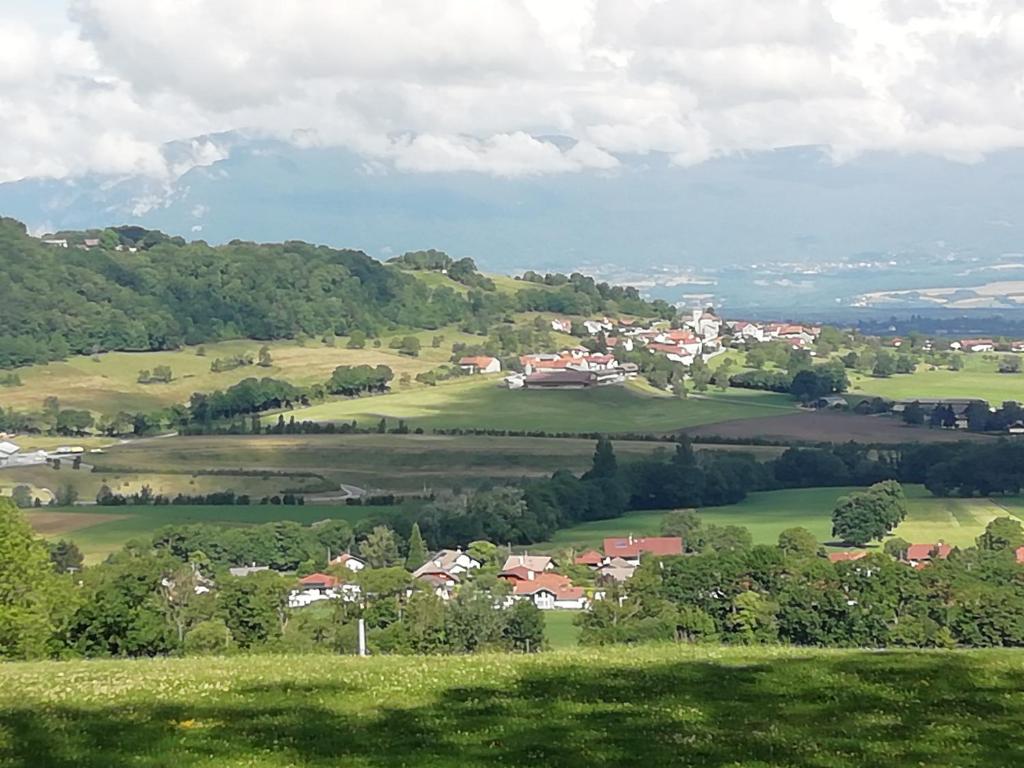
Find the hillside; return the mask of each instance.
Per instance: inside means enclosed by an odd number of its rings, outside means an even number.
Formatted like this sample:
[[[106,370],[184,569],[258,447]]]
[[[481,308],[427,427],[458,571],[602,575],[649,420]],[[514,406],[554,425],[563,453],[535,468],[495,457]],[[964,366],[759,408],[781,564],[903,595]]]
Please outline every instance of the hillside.
[[[0,762],[9,767],[102,768],[117,765],[189,768],[349,767],[542,765],[551,766],[773,766],[847,768],[1020,765],[1024,759],[1018,728],[1024,714],[1024,658],[1016,651],[874,653],[870,652],[670,646],[512,656],[349,658],[316,655],[145,661],[12,664],[0,666]]]
[[[499,291],[493,281],[478,274],[473,260],[462,260],[461,282],[481,286],[467,295],[444,284],[432,286],[395,266],[387,266],[359,251],[334,249],[296,241],[268,245],[239,241],[214,247],[202,241],[190,242],[137,227],[56,233],[48,244],[27,234],[23,223],[0,217],[0,306],[4,306],[4,323],[0,333],[0,368],[109,351],[149,351],[173,349],[185,344],[243,338],[265,340],[346,335],[359,329],[372,338],[394,328],[436,329],[459,321],[480,333],[515,311],[534,310],[585,313],[622,307],[623,311],[658,309],[642,301],[635,289],[613,288],[581,276],[551,292],[524,284],[520,292]]]

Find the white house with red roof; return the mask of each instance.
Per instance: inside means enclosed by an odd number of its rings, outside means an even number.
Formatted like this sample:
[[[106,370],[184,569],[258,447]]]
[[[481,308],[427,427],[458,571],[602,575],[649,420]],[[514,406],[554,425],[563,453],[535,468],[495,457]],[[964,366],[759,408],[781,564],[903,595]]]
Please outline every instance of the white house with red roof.
[[[334,566],[342,566],[354,573],[361,571],[366,568],[367,565],[365,561],[355,556],[348,553],[343,553],[331,559],[329,565]]]
[[[950,347],[955,350],[973,353],[986,353],[995,351],[995,342],[993,339],[980,338],[976,339],[964,339],[951,343]]]
[[[459,366],[462,371],[471,374],[484,374],[497,373],[501,371],[501,366],[500,362],[497,358],[488,356],[466,356],[459,359]]]
[[[351,601],[358,599],[361,591],[358,585],[344,583],[336,577],[329,574],[317,572],[300,579],[297,588],[291,591],[288,598],[288,607],[293,608],[304,607],[318,601],[334,599],[343,599]]]
[[[620,558],[633,565],[639,565],[641,556],[647,554],[658,557],[678,555],[683,555],[683,540],[679,537],[643,537],[635,538],[630,535],[626,537],[613,537],[604,539],[603,550],[606,558]]]
[[[587,608],[588,602],[583,588],[574,586],[570,578],[554,573],[535,573],[532,578],[512,581],[513,590],[512,598],[517,600],[530,599],[540,610],[581,610]]]

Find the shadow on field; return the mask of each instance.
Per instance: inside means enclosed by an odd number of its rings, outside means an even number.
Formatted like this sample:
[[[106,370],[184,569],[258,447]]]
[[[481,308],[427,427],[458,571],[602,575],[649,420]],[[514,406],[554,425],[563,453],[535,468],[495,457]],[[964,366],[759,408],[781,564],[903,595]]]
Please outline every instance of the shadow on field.
[[[374,707],[372,693],[330,681],[313,685],[237,687],[211,701],[183,701],[178,704],[7,709],[0,712],[0,765],[57,768],[270,765],[319,766],[586,766],[595,768],[633,766],[782,766],[828,768],[895,766],[1024,766],[1024,667],[1008,654],[860,653],[772,659],[744,665],[697,661],[630,665],[629,651],[624,649],[619,664],[571,662],[524,665],[512,682],[500,688],[484,685],[440,687],[406,707]],[[348,696],[359,696],[365,706],[343,707]],[[441,670],[455,680],[456,665]]]

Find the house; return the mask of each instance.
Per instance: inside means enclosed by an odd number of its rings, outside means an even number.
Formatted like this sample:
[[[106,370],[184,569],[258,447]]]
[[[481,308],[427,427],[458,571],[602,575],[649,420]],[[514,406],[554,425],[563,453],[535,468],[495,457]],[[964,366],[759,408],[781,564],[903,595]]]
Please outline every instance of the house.
[[[828,560],[833,563],[844,562],[849,562],[859,560],[867,556],[867,551],[854,551],[852,552],[833,552],[828,554]]]
[[[604,538],[603,549],[606,558],[621,558],[633,565],[639,565],[641,554],[649,554],[657,557],[679,555],[683,554],[683,542],[681,537],[647,537],[635,538],[631,535],[624,538]]]
[[[337,589],[340,583],[336,577],[322,573],[313,573],[299,580],[299,587],[291,591],[288,598],[288,607],[293,608],[305,607],[314,602],[339,598],[341,595]]]
[[[568,610],[581,610],[587,608],[587,601],[583,587],[575,587],[567,577],[552,573],[537,573],[533,579],[517,581],[513,584],[513,599],[529,599],[541,610],[563,609]]]
[[[637,565],[633,562],[620,557],[612,557],[605,560],[596,570],[598,577],[603,580],[608,580],[618,582],[624,582],[629,580],[634,575]]]
[[[713,309],[709,308],[703,312],[695,311],[692,325],[700,338],[705,339],[717,338],[720,334],[722,325],[721,319],[714,313]]]
[[[561,371],[554,371],[546,373],[536,373],[526,376],[523,382],[524,387],[528,389],[582,389],[596,386],[598,382],[596,374],[590,371],[583,371],[569,369]]]
[[[1016,353],[1024,353],[1024,341],[1013,341],[1010,347],[1010,351]]]
[[[330,560],[329,566],[342,566],[354,573],[361,571],[367,567],[367,563],[363,560],[355,556],[348,553],[344,553]]]
[[[460,580],[457,575],[440,570],[429,570],[423,572],[418,575],[414,575],[416,579],[429,587],[438,598],[446,601],[452,599]]]
[[[100,240],[97,238],[85,238],[83,241],[84,247],[88,248],[100,247]]]
[[[964,339],[959,341],[955,341],[950,345],[951,349],[973,353],[985,353],[995,351],[995,342],[991,339]]]
[[[900,560],[915,568],[920,568],[929,565],[933,560],[942,559],[947,559],[952,550],[951,545],[940,542],[936,544],[910,544]]]
[[[612,325],[606,317],[601,320],[588,320],[583,322],[584,327],[590,335],[595,335],[603,331],[612,331]]]
[[[595,550],[588,550],[575,557],[574,562],[575,565],[583,565],[591,567],[597,567],[601,565],[604,559],[600,553]]]
[[[571,334],[572,330],[572,321],[564,318],[556,318],[551,320],[551,329],[554,331],[567,334]]]
[[[1020,435],[1024,434],[1024,421],[1017,421],[1007,426],[1007,431],[1009,434]]]
[[[65,248],[69,247],[67,239],[43,239],[42,242],[44,244],[56,247]]]
[[[236,577],[246,577],[255,573],[270,571],[269,566],[257,566],[254,564],[250,566],[238,567],[233,567],[229,568],[230,575]]]
[[[432,555],[429,560],[414,571],[412,576],[417,577],[426,574],[435,574],[439,573],[454,576],[464,573],[472,569],[481,568],[481,562],[470,556],[461,549],[443,549]]]
[[[459,362],[459,366],[461,370],[470,374],[476,374],[481,373],[486,374],[493,373],[497,373],[501,371],[501,366],[500,361],[496,358],[488,356],[469,356],[460,358]]]
[[[1018,564],[1024,564],[1024,546],[1020,546],[1015,551],[1015,559]]]
[[[737,336],[745,340],[751,340],[761,342],[765,340],[765,334],[764,330],[760,325],[747,321],[737,321],[732,324],[732,332],[734,336]]]
[[[2,467],[9,463],[12,458],[18,454],[21,450],[19,446],[9,441],[3,440],[5,441],[0,441],[0,467]]]
[[[556,566],[556,562],[553,558],[546,556],[529,555],[527,553],[508,555],[501,571],[509,571],[514,568],[521,567],[536,573],[541,573],[554,570]]]

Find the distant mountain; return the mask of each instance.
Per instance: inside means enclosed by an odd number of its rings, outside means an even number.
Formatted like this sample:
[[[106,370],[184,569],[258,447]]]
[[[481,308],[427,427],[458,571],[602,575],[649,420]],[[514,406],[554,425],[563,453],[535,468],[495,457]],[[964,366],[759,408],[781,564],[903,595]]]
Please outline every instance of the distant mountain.
[[[817,148],[795,148],[718,158],[691,168],[673,167],[663,155],[621,156],[618,169],[507,179],[471,173],[406,173],[342,149],[297,147],[287,143],[229,133],[201,139],[207,164],[193,167],[196,141],[171,143],[164,151],[188,170],[170,181],[89,176],[69,181],[31,179],[0,185],[0,214],[17,217],[36,232],[132,223],[218,244],[236,238],[264,241],[295,239],[361,249],[377,258],[429,246],[476,259],[483,269],[500,272],[607,265],[626,267],[747,264],[774,261],[820,262],[889,254],[974,254],[985,260],[1022,250],[1024,151],[1005,151],[971,167],[931,157],[874,153],[837,166]],[[564,150],[572,143],[562,137],[544,137]]]

